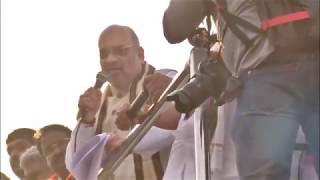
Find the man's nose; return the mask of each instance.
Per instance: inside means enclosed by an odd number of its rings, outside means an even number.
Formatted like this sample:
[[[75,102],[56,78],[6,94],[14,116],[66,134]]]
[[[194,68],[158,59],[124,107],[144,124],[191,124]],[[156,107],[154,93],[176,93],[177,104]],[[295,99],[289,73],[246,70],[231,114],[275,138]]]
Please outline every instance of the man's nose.
[[[103,63],[111,63],[116,61],[117,60],[117,56],[115,55],[113,54],[115,53],[110,53],[109,55],[99,60]]]
[[[60,144],[53,144],[52,149],[53,147],[52,154],[58,154],[64,151],[65,148],[66,150],[66,146],[64,146]]]
[[[55,152],[59,151],[60,148],[59,147],[57,144],[53,144],[52,147],[51,147],[53,152]]]

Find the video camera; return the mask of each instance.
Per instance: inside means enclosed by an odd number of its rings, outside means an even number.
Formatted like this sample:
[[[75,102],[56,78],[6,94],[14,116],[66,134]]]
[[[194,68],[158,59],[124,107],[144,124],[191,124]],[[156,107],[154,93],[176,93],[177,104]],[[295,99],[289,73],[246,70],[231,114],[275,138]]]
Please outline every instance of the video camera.
[[[176,90],[168,95],[167,98],[168,101],[174,101],[177,111],[184,113],[189,112],[200,105],[203,102],[210,96],[214,98],[216,105],[221,105],[225,103],[231,96],[234,97],[234,92],[241,87],[241,82],[237,78],[233,77],[229,71],[224,65],[219,56],[218,53],[214,54],[210,54],[210,49],[217,41],[217,37],[214,33],[211,37],[209,32],[204,28],[196,28],[191,34],[188,38],[189,43],[194,46],[193,51],[195,55],[196,53],[194,51],[200,51],[201,49],[207,52],[206,54],[202,55],[202,60],[196,65],[194,74],[191,74],[191,80],[180,89]],[[196,59],[199,57],[195,57],[192,59]],[[189,64],[193,62],[189,62]]]

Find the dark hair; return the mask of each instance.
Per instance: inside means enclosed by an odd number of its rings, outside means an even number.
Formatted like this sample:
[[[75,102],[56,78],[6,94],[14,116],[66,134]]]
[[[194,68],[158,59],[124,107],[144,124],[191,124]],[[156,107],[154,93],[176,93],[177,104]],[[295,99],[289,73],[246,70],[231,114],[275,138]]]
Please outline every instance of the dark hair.
[[[16,129],[10,133],[7,137],[6,142],[6,144],[8,144],[13,141],[17,139],[24,139],[28,141],[33,144],[34,144],[34,140],[33,138],[35,131],[35,130],[28,128],[18,128],[20,129]]]
[[[41,134],[40,138],[41,140],[41,136],[43,136],[47,133],[51,131],[59,131],[63,132],[68,136],[70,137],[71,135],[71,131],[68,127],[58,124],[53,124],[45,126],[40,129]]]
[[[72,132],[68,127],[58,124],[51,124],[46,126],[45,126],[40,129],[38,133],[39,133],[35,138],[36,145],[40,153],[41,154],[42,154],[41,145],[41,138],[47,134],[49,132],[55,131],[59,131],[64,133],[69,137],[71,136],[71,132]]]

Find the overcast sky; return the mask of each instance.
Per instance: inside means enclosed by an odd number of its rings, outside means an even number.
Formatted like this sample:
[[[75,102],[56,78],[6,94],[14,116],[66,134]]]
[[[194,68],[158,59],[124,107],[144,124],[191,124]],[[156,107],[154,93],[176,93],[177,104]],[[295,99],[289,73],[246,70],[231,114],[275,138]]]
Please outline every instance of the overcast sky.
[[[5,140],[8,134],[15,129],[25,127],[37,129],[51,123],[63,124],[73,129],[76,123],[75,117],[78,98],[81,93],[94,83],[96,74],[100,69],[97,42],[100,32],[109,25],[118,24],[131,26],[136,32],[145,51],[146,60],[157,68],[173,68],[179,70],[183,67],[189,55],[190,47],[186,42],[176,45],[170,45],[164,38],[162,30],[162,19],[163,13],[170,0],[43,0],[1,0],[1,170],[11,178],[16,179],[10,168],[6,149]]]

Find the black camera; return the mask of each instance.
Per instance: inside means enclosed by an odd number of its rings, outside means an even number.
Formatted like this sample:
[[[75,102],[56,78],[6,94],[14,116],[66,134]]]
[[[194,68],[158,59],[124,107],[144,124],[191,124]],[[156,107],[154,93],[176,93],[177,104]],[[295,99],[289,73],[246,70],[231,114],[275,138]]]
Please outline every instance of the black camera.
[[[199,64],[198,71],[190,80],[187,84],[186,84],[180,89],[174,91],[167,96],[167,101],[175,101],[175,106],[177,110],[182,113],[190,112],[192,110],[197,107],[206,99],[210,96],[215,97],[213,98],[218,99],[222,92],[225,88],[227,81],[227,79],[232,76],[223,64],[214,59],[208,59],[203,61]]]
[[[242,82],[237,78],[232,76],[228,69],[227,69],[223,63],[219,61],[219,54],[213,53],[212,55],[210,49],[216,44],[217,40],[217,35],[215,34],[211,35],[205,28],[197,28],[192,32],[188,38],[189,43],[194,46],[191,53],[189,61],[187,65],[190,70],[191,77],[190,81],[181,88],[170,93],[167,97],[167,101],[175,101],[175,106],[178,111],[182,113],[186,113],[192,110],[197,107],[209,97],[213,97],[217,106],[221,105],[237,96],[242,86]]]
[[[188,41],[192,46],[196,47],[200,47],[207,48],[209,49],[213,44],[217,42],[217,34],[210,35],[210,33],[206,30],[208,29],[202,28],[197,28],[189,35],[188,40]]]

